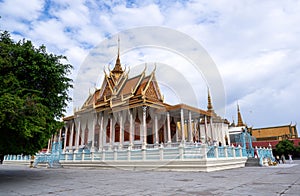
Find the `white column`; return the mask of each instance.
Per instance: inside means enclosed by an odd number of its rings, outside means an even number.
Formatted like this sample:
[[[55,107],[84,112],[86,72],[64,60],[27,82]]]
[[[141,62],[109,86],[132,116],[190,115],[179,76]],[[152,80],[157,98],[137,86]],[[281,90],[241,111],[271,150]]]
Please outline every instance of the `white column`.
[[[94,152],[95,150],[95,140],[94,142],[95,138],[95,132],[96,118],[96,114],[92,114],[93,118],[92,123],[92,132],[91,130],[92,134],[92,139],[91,148],[91,152]]]
[[[205,142],[207,143],[208,142],[207,133],[208,128],[207,125],[207,116],[204,117],[204,121],[205,125],[204,124],[205,131]]]
[[[169,145],[171,142],[171,135],[170,120],[170,115],[168,111],[167,114],[167,129],[168,141],[167,141]]]
[[[77,131],[78,129],[76,136],[76,143],[75,141],[76,149],[75,147],[76,153],[78,151],[79,147],[79,140],[80,136],[79,138],[80,134],[81,124],[79,120]]]
[[[100,117],[100,121],[99,125],[100,123],[99,138],[99,146],[98,144],[99,148],[99,151],[102,151],[103,145],[103,137],[104,127],[103,129],[104,124],[103,126],[104,120],[103,113],[101,113],[103,112],[99,113]]]
[[[192,142],[193,141],[192,126],[191,111],[188,111],[188,124],[189,138],[189,142]]]
[[[82,129],[84,130],[80,132],[81,142],[80,141],[81,145],[86,145],[85,140],[85,133],[87,126],[87,124],[84,129]],[[86,123],[88,124],[88,120]]]
[[[129,110],[130,126],[129,131],[130,133],[129,134],[130,146],[133,146],[133,138],[134,140],[133,136],[134,138],[133,132],[134,128],[133,121],[133,110],[131,110],[133,109]]]
[[[108,119],[109,119],[108,115],[105,115],[104,111],[102,114],[103,124],[102,129],[103,127],[103,135],[102,140],[103,138],[102,142],[103,140],[103,145],[101,146],[107,145],[107,131]]]
[[[228,145],[231,145],[230,137],[228,131],[228,129],[226,133],[226,134],[228,142]]]
[[[212,141],[214,141],[215,137],[214,139],[213,129],[213,125],[212,116],[210,119],[210,129]]]
[[[58,142],[62,141],[61,140],[62,129],[59,130]]]
[[[153,123],[155,123],[154,127],[155,125],[154,130],[155,128],[155,143],[157,146],[159,142],[158,131],[158,118],[156,113],[155,115],[155,122]]]
[[[65,131],[64,140],[64,145],[63,152],[66,152],[66,145],[68,134],[68,127],[65,127]]]
[[[147,136],[146,138],[147,134],[147,130],[146,121],[146,116],[147,106],[143,106],[143,147],[145,148],[147,144]]]
[[[74,132],[75,122],[73,122],[72,125],[70,137],[69,142],[70,140],[69,147],[70,151],[74,150],[73,149],[73,145],[72,147],[73,143],[73,138]]]
[[[201,138],[202,140],[201,136],[202,138],[201,131],[201,119],[200,117],[197,121],[197,128],[199,128],[199,131],[198,129],[196,130],[200,132],[198,132],[198,138],[199,136],[198,140],[201,142],[202,142]]]
[[[111,149],[112,147],[112,142],[113,136],[112,138],[113,130],[113,117],[114,116],[110,115],[110,139],[109,137],[110,144],[109,145]]]
[[[182,108],[180,112],[181,116],[181,123],[180,121],[181,126],[182,136],[182,141],[184,142],[185,141],[185,137],[184,122],[184,115],[183,110]]]
[[[226,143],[225,138],[225,133],[226,135],[225,130],[224,124],[222,121],[221,128],[221,135],[222,143],[225,147]]]
[[[197,119],[193,119],[192,132],[194,136],[193,140],[192,140],[193,142],[195,137],[195,141],[196,141],[198,137],[197,124]]]
[[[120,115],[120,126],[119,141],[119,147],[122,148],[123,147],[123,143],[124,137],[123,138],[124,133],[123,135],[124,131],[123,124],[123,114],[121,110]]]

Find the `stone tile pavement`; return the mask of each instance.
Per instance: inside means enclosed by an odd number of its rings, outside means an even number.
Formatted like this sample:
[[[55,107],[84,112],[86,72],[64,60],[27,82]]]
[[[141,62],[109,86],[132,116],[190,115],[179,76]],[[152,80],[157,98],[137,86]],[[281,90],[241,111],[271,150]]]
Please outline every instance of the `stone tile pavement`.
[[[168,172],[146,171],[130,171],[114,169],[109,170],[80,168],[72,169],[54,169],[38,168],[32,169],[25,166],[11,165],[0,165],[0,195],[6,196],[15,195],[94,195],[219,195],[223,196],[236,195],[253,195],[257,196],[262,195],[287,195],[296,196],[300,195],[300,161],[294,161],[294,164],[287,164],[271,167],[250,167],[228,170],[207,173],[199,172]]]

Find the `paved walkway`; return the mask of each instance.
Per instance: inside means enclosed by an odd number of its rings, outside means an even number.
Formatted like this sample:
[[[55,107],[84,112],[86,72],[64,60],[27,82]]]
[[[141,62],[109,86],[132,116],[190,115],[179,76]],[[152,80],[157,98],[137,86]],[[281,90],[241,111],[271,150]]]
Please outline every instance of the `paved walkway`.
[[[298,196],[300,193],[300,161],[295,161],[294,164],[288,164],[271,167],[249,167],[208,173],[196,172],[165,172],[143,171],[127,171],[114,169],[110,170],[92,169],[82,169],[78,168],[74,169],[45,169],[43,168],[31,169],[25,166],[0,165],[0,195],[6,196],[13,195],[244,195],[291,195]]]

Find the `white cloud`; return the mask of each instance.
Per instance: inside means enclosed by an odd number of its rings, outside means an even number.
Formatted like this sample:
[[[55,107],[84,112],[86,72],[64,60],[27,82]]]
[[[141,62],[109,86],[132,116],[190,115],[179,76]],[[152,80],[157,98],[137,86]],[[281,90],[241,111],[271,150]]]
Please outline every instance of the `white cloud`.
[[[21,0],[6,0],[2,2],[0,2],[1,12],[1,16],[4,17],[9,17],[13,18],[17,20],[21,20],[19,19],[30,21],[38,18],[41,12],[43,5],[44,7],[44,2],[39,0],[29,0],[25,1]]]
[[[67,44],[71,43],[70,42],[70,39],[64,33],[64,26],[61,22],[56,19],[50,19],[52,20],[34,22],[32,28],[35,30],[28,32],[28,36],[32,37],[36,40],[46,41],[47,42],[57,46],[57,48],[65,48]]]
[[[57,8],[51,9],[50,8],[50,13],[54,16],[58,18],[65,26],[79,28],[88,24],[89,22],[89,8],[84,5],[84,1],[74,1],[70,4],[68,4],[62,9]],[[71,2],[69,1],[68,1],[69,3]]]

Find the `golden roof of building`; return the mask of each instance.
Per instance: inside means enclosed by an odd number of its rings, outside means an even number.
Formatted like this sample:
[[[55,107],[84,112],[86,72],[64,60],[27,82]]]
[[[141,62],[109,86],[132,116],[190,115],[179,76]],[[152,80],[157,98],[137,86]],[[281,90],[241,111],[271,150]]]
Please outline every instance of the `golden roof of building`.
[[[291,125],[273,126],[271,127],[255,128],[252,129],[252,135],[256,137],[256,138],[265,137],[272,137],[287,136],[291,136],[298,137],[297,131],[296,129],[296,125],[293,125],[289,124]]]
[[[155,73],[156,68],[148,75],[146,75],[146,66],[140,75],[130,78],[128,77],[129,71],[127,72],[122,69],[119,57],[119,51],[118,56],[114,68],[108,76],[104,70],[105,76],[102,85],[100,89],[96,89],[94,93],[89,95],[89,96],[83,105],[80,111],[84,112],[83,111],[89,108],[93,108],[97,110],[109,110],[119,108],[120,110],[125,107],[135,107],[139,104],[144,105],[150,105],[159,108],[164,107],[163,101],[163,97],[160,92],[159,86],[156,80]]]

